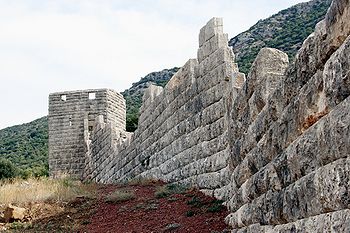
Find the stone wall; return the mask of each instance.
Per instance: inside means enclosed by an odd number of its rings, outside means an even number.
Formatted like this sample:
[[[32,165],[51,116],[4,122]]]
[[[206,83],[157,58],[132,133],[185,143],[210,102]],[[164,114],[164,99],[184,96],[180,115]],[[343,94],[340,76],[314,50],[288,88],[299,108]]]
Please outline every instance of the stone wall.
[[[270,58],[265,55],[260,59],[261,52],[254,64],[244,87],[239,95],[233,102],[231,126],[229,130],[231,157],[230,161],[232,173],[230,187],[230,198],[227,203],[232,213],[226,220],[239,232],[350,232],[349,214],[350,200],[349,190],[350,184],[350,126],[350,39],[349,16],[350,2],[341,0],[333,2],[324,21],[318,24],[315,31],[304,43],[296,59],[280,82],[276,83],[275,91],[270,93],[266,99],[251,95],[252,90],[261,86],[257,80],[265,76],[264,71],[269,65]],[[252,108],[251,103],[258,104]]]
[[[244,75],[239,73],[231,50],[228,46],[228,35],[223,33],[222,19],[214,18],[202,29],[199,36],[200,44],[198,51],[198,59],[189,60],[175,75],[166,86],[163,91],[162,87],[151,86],[145,93],[139,121],[139,127],[133,135],[123,143],[111,149],[110,125],[105,125],[97,128],[93,135],[98,135],[92,145],[92,151],[99,151],[100,145],[106,145],[107,149],[102,149],[104,156],[91,154],[102,162],[92,165],[93,169],[91,178],[99,182],[118,182],[128,180],[137,177],[151,177],[171,182],[177,182],[192,185],[208,191],[222,188],[229,183],[229,176],[228,163],[229,155],[227,135],[228,123],[228,104],[226,96],[233,89],[241,87],[244,80]],[[118,132],[113,132],[114,137],[118,139]]]
[[[350,156],[350,36],[350,0],[334,0],[324,20],[318,24],[313,34],[305,41],[294,62],[290,64],[287,55],[275,49],[265,48],[260,51],[247,78],[239,72],[231,50],[227,45],[227,35],[223,33],[222,19],[213,18],[200,31],[197,59],[191,59],[180,69],[164,88],[151,86],[144,95],[138,129],[131,135],[111,122],[105,122],[106,116],[99,116],[95,122],[91,145],[88,150],[85,168],[85,173],[89,179],[105,183],[121,182],[140,177],[154,178],[197,187],[206,193],[224,200],[231,213],[226,219],[236,232],[350,232]]]
[[[114,91],[106,89],[100,89],[98,90],[91,90],[64,92],[50,94],[49,99],[49,158],[50,176],[57,177],[68,175],[79,178],[82,176],[86,165],[86,152],[90,143],[90,135],[93,130],[96,117],[100,115],[104,116],[105,122],[114,125],[116,129],[125,130],[125,102],[122,96]]]

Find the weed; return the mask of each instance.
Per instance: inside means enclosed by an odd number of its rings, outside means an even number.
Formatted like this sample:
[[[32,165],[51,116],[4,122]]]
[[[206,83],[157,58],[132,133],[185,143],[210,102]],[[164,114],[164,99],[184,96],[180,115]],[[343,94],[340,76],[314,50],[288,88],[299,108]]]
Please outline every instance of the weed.
[[[126,181],[126,185],[134,186],[138,185],[143,186],[149,186],[154,185],[157,181],[158,180],[148,178],[138,177],[139,178],[134,178],[127,182]]]
[[[172,231],[179,228],[180,226],[181,228],[181,224],[175,223],[171,223],[173,224],[169,224],[165,227],[164,232]]]
[[[148,204],[145,208],[145,210],[154,210],[158,209],[159,205],[154,203],[152,204]]]
[[[118,213],[124,212],[128,210],[129,210],[128,206],[122,206],[118,209]]]
[[[156,188],[155,196],[158,198],[164,198],[169,196],[173,194],[182,194],[187,191],[187,188],[184,186],[176,184],[170,184],[166,185],[160,186]]]
[[[200,198],[195,196],[190,199],[192,200],[187,201],[187,204],[192,206],[195,207],[199,208],[203,206],[204,204]]]
[[[90,220],[86,219],[84,220],[83,220],[82,224],[85,225],[87,225],[91,223]]]
[[[116,191],[110,194],[105,198],[105,202],[110,203],[114,203],[114,204],[126,201],[131,200],[135,198],[135,193],[131,190],[116,190]]]
[[[224,208],[223,204],[222,206],[223,201],[221,200],[213,200],[210,206],[208,207],[207,212],[213,213],[217,212],[221,212]]]
[[[72,179],[68,178],[63,178],[62,181],[62,185],[65,187],[73,187],[74,185],[74,181]]]
[[[178,198],[174,197],[169,197],[167,200],[170,202],[174,202],[178,200]]]
[[[9,227],[10,229],[15,230],[19,230],[28,229],[32,228],[32,225],[29,223],[16,222],[12,222]]]
[[[195,212],[191,210],[188,210],[186,213],[187,218],[188,217],[191,217],[195,215]]]
[[[159,202],[156,200],[148,200],[148,201],[140,203],[138,203],[134,208],[133,206],[133,210],[141,209],[146,210],[155,210],[159,208]]]

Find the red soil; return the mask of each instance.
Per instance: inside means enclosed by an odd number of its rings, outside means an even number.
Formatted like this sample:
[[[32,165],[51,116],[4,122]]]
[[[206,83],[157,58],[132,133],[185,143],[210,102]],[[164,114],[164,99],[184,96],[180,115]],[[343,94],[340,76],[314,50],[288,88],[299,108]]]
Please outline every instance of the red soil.
[[[208,197],[197,191],[192,190],[181,194],[175,194],[162,198],[155,197],[155,191],[157,186],[163,185],[157,182],[157,184],[128,186],[127,189],[134,190],[136,195],[135,199],[130,200],[114,204],[108,203],[105,200],[106,195],[121,187],[109,186],[100,189],[96,212],[89,219],[90,224],[86,225],[82,232],[101,233],[111,232],[116,233],[177,232],[205,233],[224,232],[229,232],[227,226],[224,222],[224,218],[228,215],[226,208],[212,209],[212,212],[208,212],[215,202],[215,199]]]
[[[160,198],[156,196],[155,191],[166,184],[158,182],[151,182],[143,185],[116,186],[118,185],[97,185],[97,198],[91,197],[79,197],[68,203],[36,203],[37,208],[31,208],[32,215],[27,218],[22,224],[13,225],[9,224],[0,226],[11,230],[11,232],[27,232],[31,233],[46,232],[64,232],[119,233],[152,233],[168,232],[213,233],[220,233],[229,232],[228,227],[223,221],[228,214],[227,209],[221,205],[218,201],[195,190],[180,190],[175,189]],[[111,203],[105,200],[107,196],[117,190],[131,190],[135,194],[133,199],[121,202]]]

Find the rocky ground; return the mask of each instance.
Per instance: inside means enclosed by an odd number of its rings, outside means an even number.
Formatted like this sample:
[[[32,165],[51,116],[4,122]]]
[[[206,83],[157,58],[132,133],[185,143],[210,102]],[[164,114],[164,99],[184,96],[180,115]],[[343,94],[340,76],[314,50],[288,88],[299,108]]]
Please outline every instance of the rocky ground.
[[[158,182],[149,182],[142,184],[132,184],[127,186],[107,185],[99,185],[97,188],[97,194],[95,198],[81,196],[68,203],[33,203],[27,206],[28,212],[25,219],[21,222],[17,222],[0,225],[0,229],[7,232],[103,232],[119,232],[123,233],[134,232],[173,232],[210,233],[229,232],[228,226],[223,222],[228,213],[225,207],[221,205],[221,202],[205,195],[194,189],[189,190],[179,186],[172,185],[168,185]]]

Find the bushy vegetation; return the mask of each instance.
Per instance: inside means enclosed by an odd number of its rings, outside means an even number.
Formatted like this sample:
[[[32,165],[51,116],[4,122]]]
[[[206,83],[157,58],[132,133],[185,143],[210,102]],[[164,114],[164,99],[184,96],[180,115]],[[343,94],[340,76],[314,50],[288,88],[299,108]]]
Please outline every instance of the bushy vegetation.
[[[136,196],[133,190],[121,189],[122,190],[117,189],[117,190],[113,192],[107,196],[106,195],[105,202],[108,203],[115,204],[126,201],[130,200],[135,199]]]
[[[11,167],[11,175],[19,176],[26,178],[31,176],[36,177],[48,175],[48,124],[47,117],[43,117],[27,124],[19,125],[0,130],[0,158],[2,167],[10,167],[9,162],[15,167],[14,171]]]
[[[174,184],[168,184],[166,185],[160,186],[156,188],[155,195],[158,198],[164,198],[170,196],[174,194],[181,194],[185,193],[188,189],[189,188],[182,185]]]
[[[14,178],[17,174],[17,172],[15,166],[9,160],[5,159],[0,159],[0,181],[1,179],[5,179]]]
[[[139,110],[142,104],[142,97],[140,92],[139,94],[131,95],[126,95],[125,93],[124,97],[126,101],[127,112],[126,113],[126,130],[129,132],[133,132],[137,129],[138,123],[139,114]]]

